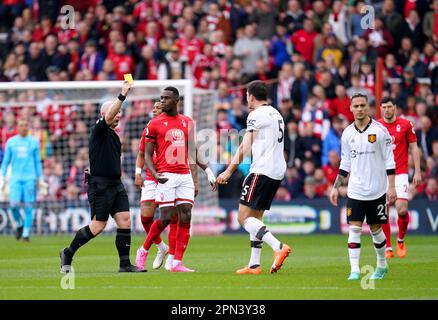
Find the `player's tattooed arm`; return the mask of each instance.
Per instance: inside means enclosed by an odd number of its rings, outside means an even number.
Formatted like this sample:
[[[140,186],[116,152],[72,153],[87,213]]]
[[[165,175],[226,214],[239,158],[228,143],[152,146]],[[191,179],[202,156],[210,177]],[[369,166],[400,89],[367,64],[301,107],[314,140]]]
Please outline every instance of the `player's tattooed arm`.
[[[348,175],[348,172],[342,169],[339,169],[339,172],[336,179],[334,184],[333,187],[337,189],[338,188],[344,184],[345,179]]]
[[[343,185],[345,178],[344,176],[338,174],[333,186],[334,188],[338,188]]]

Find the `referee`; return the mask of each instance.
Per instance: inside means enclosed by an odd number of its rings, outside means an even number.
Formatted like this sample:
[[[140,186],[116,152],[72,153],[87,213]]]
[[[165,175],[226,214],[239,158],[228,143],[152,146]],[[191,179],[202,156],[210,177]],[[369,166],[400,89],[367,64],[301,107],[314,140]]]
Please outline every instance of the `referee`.
[[[129,256],[131,240],[131,224],[128,198],[121,180],[121,141],[114,130],[118,125],[121,115],[121,106],[132,86],[125,80],[120,94],[116,100],[103,103],[100,110],[101,116],[91,130],[89,145],[90,173],[88,179],[88,197],[91,215],[91,223],[78,231],[69,247],[60,250],[61,272],[67,273],[71,271],[71,265],[74,254],[78,249],[103,231],[106,226],[109,215],[113,216],[118,228],[115,242],[120,260],[120,267],[119,272],[142,272],[131,264]]]

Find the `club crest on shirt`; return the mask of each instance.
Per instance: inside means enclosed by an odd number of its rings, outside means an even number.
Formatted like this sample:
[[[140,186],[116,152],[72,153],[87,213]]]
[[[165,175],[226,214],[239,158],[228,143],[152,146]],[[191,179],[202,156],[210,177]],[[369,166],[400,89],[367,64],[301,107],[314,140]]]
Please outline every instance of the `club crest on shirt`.
[[[167,120],[165,123],[164,121],[164,125],[167,126],[168,124]]]
[[[369,134],[368,137],[368,141],[371,143],[375,143],[377,139],[376,136],[376,134]]]
[[[397,124],[396,128],[396,132],[400,132],[401,130],[400,124]]]

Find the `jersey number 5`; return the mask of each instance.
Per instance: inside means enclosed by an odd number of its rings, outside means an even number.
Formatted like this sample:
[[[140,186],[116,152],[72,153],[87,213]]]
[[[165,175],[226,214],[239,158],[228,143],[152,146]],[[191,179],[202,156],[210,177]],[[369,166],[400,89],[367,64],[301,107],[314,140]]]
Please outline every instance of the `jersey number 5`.
[[[241,198],[239,199],[244,200],[246,195],[247,195],[248,191],[249,185],[245,185],[243,188]]]
[[[277,139],[279,140],[276,140],[280,143],[282,143],[284,138],[284,131],[282,127],[281,126],[283,122],[283,120],[278,120],[278,124],[280,133],[281,133],[281,137]]]

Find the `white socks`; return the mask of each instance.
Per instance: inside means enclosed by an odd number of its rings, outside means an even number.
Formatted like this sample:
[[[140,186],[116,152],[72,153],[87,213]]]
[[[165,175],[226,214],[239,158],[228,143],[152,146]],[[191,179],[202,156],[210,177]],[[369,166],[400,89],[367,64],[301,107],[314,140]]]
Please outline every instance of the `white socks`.
[[[169,250],[168,249],[167,245],[163,242],[165,241],[160,242],[160,243],[156,245],[159,251],[160,250],[162,252],[167,251],[165,250]]]
[[[361,237],[362,227],[350,225],[349,227],[348,248],[350,262],[351,268],[351,272],[355,272],[360,273],[360,269],[359,264],[361,242],[360,237]]]
[[[376,253],[377,257],[377,267],[380,268],[386,268],[387,266],[386,258],[385,254],[386,248],[385,249],[386,243],[386,239],[383,231],[381,227],[378,231],[374,232],[371,233]]]
[[[262,248],[263,241],[261,241],[255,237],[251,234],[250,235],[251,251],[251,255],[250,260],[248,266],[250,267],[256,265],[260,265],[260,260]]]
[[[181,262],[181,260],[175,260],[175,258],[172,262],[172,267],[174,268],[178,266]]]
[[[252,236],[257,239],[265,241],[274,251],[280,250],[281,242],[273,236],[270,232],[266,230],[266,226],[258,219],[254,217],[250,217],[245,220],[245,221],[243,225],[244,229]]]

